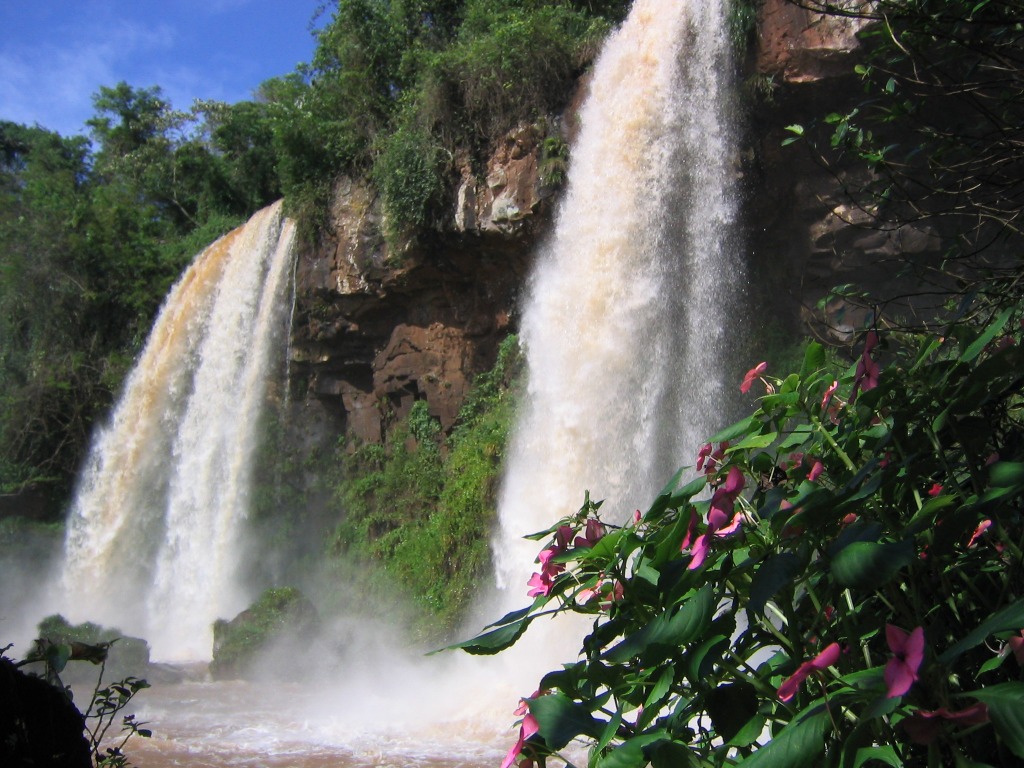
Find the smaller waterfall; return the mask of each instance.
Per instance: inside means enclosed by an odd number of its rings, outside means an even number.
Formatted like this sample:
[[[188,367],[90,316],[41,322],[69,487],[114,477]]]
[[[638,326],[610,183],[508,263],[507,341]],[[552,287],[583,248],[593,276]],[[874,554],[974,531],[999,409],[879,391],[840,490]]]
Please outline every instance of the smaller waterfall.
[[[279,359],[294,228],[277,202],[203,251],[171,290],[108,425],[97,434],[80,481],[66,536],[61,610],[71,619],[107,623],[149,639],[155,658],[166,660],[208,660],[212,649],[212,621],[238,612],[252,595],[236,583],[243,523],[248,511],[252,461],[269,368]]]

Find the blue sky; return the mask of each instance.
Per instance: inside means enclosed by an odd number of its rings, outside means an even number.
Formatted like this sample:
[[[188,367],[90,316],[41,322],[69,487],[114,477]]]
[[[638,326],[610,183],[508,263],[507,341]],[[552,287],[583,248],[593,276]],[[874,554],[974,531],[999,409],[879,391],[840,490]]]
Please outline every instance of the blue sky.
[[[39,125],[66,135],[86,132],[84,121],[93,116],[92,96],[100,86],[112,86],[123,80],[136,87],[160,86],[175,108],[187,109],[196,98],[233,102],[251,98],[255,88],[264,80],[293,71],[298,63],[310,61],[316,44],[310,32],[311,21],[324,0],[0,0],[0,120]]]

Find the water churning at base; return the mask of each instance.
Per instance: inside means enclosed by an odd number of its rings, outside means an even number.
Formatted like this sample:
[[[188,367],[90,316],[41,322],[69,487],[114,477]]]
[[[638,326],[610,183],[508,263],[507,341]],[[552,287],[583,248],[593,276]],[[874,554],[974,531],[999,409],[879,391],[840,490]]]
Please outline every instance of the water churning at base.
[[[520,541],[521,535],[545,528],[582,505],[584,490],[607,501],[603,513],[621,521],[637,506],[644,506],[680,466],[692,462],[697,443],[717,429],[727,391],[722,376],[729,356],[727,328],[735,326],[745,270],[735,241],[734,148],[730,101],[732,77],[725,0],[637,0],[627,20],[606,44],[595,67],[590,93],[580,116],[580,134],[573,148],[568,187],[552,240],[541,253],[524,309],[521,335],[529,366],[527,401],[515,435],[500,503],[502,531],[495,545],[499,582],[521,597],[537,543]]]
[[[171,660],[208,660],[212,647],[212,622],[241,610],[251,596],[236,583],[242,521],[247,516],[259,413],[265,398],[269,370],[279,362],[294,227],[276,204],[256,213],[248,223],[225,236],[202,252],[170,292],[108,425],[96,435],[69,520],[62,588],[66,616],[111,624],[149,639],[155,658]]]

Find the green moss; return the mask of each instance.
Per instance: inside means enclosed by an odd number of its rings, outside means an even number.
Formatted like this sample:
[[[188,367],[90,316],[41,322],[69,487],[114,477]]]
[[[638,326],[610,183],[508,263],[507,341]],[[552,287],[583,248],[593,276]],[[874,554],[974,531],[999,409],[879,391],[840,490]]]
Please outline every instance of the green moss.
[[[230,621],[221,619],[214,623],[214,638],[213,659],[210,665],[210,673],[216,679],[243,677],[251,671],[261,652],[269,648],[271,644],[290,635],[300,636],[314,631],[319,622],[316,610],[308,599],[297,589],[290,587],[280,587],[266,590],[255,603]]]
[[[397,591],[409,596],[418,612],[414,630],[422,639],[436,641],[456,626],[490,572],[489,540],[495,517],[497,487],[509,431],[514,419],[517,384],[522,365],[517,340],[514,336],[504,341],[493,369],[477,378],[449,438],[444,443],[439,424],[428,412],[426,402],[417,402],[404,422],[395,428],[386,446],[367,445],[344,457],[342,476],[337,483],[337,498],[346,516],[335,532],[332,549],[336,557],[360,564],[354,569],[359,582],[349,586],[382,598]]]

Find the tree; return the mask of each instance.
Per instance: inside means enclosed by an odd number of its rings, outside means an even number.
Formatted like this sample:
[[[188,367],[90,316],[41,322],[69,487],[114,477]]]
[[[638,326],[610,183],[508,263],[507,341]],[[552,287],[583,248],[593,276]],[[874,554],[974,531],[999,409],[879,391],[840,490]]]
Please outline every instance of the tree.
[[[856,68],[864,87],[865,98],[848,112],[828,115],[818,127],[791,126],[795,133],[815,137],[829,163],[835,162],[838,153],[851,154],[865,161],[876,177],[868,187],[854,191],[857,203],[884,229],[925,222],[953,244],[945,261],[932,269],[944,287],[966,293],[980,291],[1010,300],[1020,296],[1019,271],[1024,202],[1020,181],[1024,176],[1024,10],[1018,2],[959,0],[876,0],[870,3],[829,0],[789,0],[796,5],[818,13],[859,19],[867,24],[861,34],[867,50],[865,61]]]

